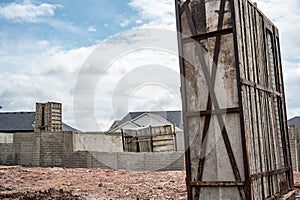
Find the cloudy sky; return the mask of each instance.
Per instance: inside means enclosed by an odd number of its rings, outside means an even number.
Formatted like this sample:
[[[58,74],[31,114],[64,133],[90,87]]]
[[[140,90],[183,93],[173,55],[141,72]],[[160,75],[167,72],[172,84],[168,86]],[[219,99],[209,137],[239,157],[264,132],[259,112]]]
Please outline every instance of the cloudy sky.
[[[0,105],[4,108],[0,111],[31,111],[35,109],[35,102],[59,101],[63,103],[63,116],[64,122],[84,130],[107,130],[114,119],[120,118],[129,111],[142,110],[179,110],[180,106],[178,73],[179,69],[176,57],[172,51],[166,51],[162,44],[162,49],[140,48],[146,43],[141,43],[132,49],[128,48],[129,41],[124,43],[125,39],[137,34],[136,29],[141,28],[151,28],[175,31],[174,0],[88,0],[1,0],[0,5]],[[279,0],[257,0],[258,6],[278,27],[280,31],[288,112],[289,118],[300,114],[300,106],[298,86],[300,85],[300,28],[300,0],[287,0],[283,3]],[[103,59],[110,58],[106,63],[94,63],[96,67],[93,72],[86,68],[87,64],[93,63],[99,56],[99,51]],[[134,77],[141,77],[133,82],[139,87],[133,87],[125,84]],[[159,76],[168,77],[162,82],[156,81]],[[148,34],[139,34],[141,42]],[[157,37],[155,30],[149,39]],[[176,45],[176,39],[171,37],[166,39],[173,40]],[[92,112],[83,113],[84,109]],[[92,91],[86,88],[91,85]],[[125,94],[124,90],[130,88]],[[122,97],[117,95],[124,93]],[[159,67],[162,71],[158,72]]]

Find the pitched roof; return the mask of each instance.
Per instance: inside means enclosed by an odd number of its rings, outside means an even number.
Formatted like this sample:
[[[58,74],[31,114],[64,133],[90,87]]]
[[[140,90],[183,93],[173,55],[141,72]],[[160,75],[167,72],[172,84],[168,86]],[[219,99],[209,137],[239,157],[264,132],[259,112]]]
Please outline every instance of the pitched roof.
[[[119,120],[115,120],[111,126],[110,126],[109,130],[111,130],[117,127],[119,122],[121,121]]]
[[[77,131],[82,132],[80,130],[76,129],[73,127],[63,122],[62,123],[62,131],[72,131],[76,132]]]
[[[0,132],[34,132],[34,130],[35,112],[0,112]],[[64,123],[62,125],[62,130],[65,131],[78,131],[78,130]]]
[[[145,113],[154,114],[159,116],[176,125],[178,128],[183,129],[183,123],[181,113],[181,111],[145,111],[143,112],[130,112],[122,119],[116,123],[116,120],[113,124],[110,129],[111,130],[119,126],[128,121],[130,121],[136,118]]]
[[[6,112],[4,113],[0,113],[0,132],[33,132],[34,130],[34,126],[35,112]]]
[[[296,116],[296,117],[289,119],[287,123],[288,123],[288,126],[293,125],[295,125],[296,128],[300,128],[300,116]]]

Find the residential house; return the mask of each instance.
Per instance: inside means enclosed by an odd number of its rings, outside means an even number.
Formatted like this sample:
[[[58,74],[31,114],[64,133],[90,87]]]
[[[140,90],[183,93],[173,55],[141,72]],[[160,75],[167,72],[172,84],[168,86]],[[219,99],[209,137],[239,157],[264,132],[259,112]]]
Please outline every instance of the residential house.
[[[146,111],[142,112],[130,112],[124,117],[120,120],[119,120],[114,121],[107,133],[117,132],[121,132],[121,129],[131,129],[152,126],[174,125],[175,125],[176,131],[183,131],[183,124],[182,120],[181,111]]]
[[[182,116],[181,111],[145,111],[143,112],[130,112],[120,120],[118,120],[114,121],[110,128],[107,132],[109,134],[119,132],[119,134],[122,130],[137,130],[142,129],[148,127],[155,127],[162,126],[171,125],[176,136],[176,147],[178,151],[184,151],[184,142],[183,127]]]

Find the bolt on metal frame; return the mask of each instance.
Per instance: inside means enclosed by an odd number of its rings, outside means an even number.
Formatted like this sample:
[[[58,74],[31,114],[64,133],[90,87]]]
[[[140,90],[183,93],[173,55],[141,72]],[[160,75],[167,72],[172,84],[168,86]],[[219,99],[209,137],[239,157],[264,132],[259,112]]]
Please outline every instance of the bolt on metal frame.
[[[180,62],[183,117],[186,153],[185,154],[186,164],[188,199],[274,199],[293,192],[293,179],[289,141],[287,129],[286,111],[278,31],[274,24],[249,0],[190,0],[182,1],[176,0],[176,9]],[[220,82],[224,90],[224,102],[220,93]],[[211,62],[207,61],[207,57],[211,57]],[[295,197],[291,195],[291,200]]]

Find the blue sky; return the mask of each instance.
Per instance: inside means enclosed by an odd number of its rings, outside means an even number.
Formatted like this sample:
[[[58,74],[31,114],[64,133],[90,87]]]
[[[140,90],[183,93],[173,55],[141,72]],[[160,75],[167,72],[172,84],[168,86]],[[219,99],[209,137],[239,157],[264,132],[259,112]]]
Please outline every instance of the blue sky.
[[[123,37],[122,32],[146,27],[167,29],[175,31],[174,0],[90,0],[86,1],[80,0],[1,0],[0,5],[0,65],[1,69],[0,78],[0,104],[4,108],[0,111],[29,111],[34,110],[35,102],[57,101],[63,103],[64,121],[73,126],[78,126],[74,119],[73,99],[76,80],[81,69],[88,59],[90,54],[104,41],[112,42],[114,38]],[[300,114],[299,92],[300,78],[300,39],[298,35],[300,31],[300,0],[286,0],[284,4],[279,0],[257,0],[258,6],[278,27],[280,31],[288,112],[289,118]],[[158,64],[163,60],[165,66],[171,66],[172,71],[178,72],[178,62],[175,58],[164,52],[159,52],[146,50],[133,53],[126,58],[117,60],[108,71],[108,75],[99,80],[95,92],[95,114],[97,118],[97,125],[90,127],[86,126],[79,127],[84,130],[106,130],[114,119],[120,118],[126,112],[111,113],[112,99],[103,94],[113,95],[114,88],[131,67],[150,63]],[[180,109],[180,102],[178,102],[179,88],[179,80],[168,88],[160,88],[155,84],[157,94],[155,98],[149,85],[138,88],[128,100],[131,104],[130,110],[149,110],[153,109],[174,110]],[[111,84],[101,84],[105,80]],[[172,103],[165,99],[170,99]],[[86,122],[90,121],[87,117]]]
[[[129,1],[112,0],[108,1],[102,0],[89,0],[87,4],[86,1],[78,0],[71,1],[65,0],[37,1],[2,1],[2,18],[0,18],[1,28],[1,35],[2,41],[9,40],[15,40],[19,41],[32,39],[37,40],[44,40],[64,46],[65,49],[69,49],[92,45],[110,36],[122,31],[130,29],[137,24],[133,19],[138,15],[138,11],[128,5]],[[15,12],[23,12],[23,14],[19,14],[14,13],[13,9],[18,10]],[[31,14],[34,12],[38,12],[35,14]]]
[[[70,1],[66,0],[11,0],[9,1],[1,1],[0,6],[0,64],[1,68],[0,81],[1,86],[0,91],[2,111],[29,111],[34,110],[35,102],[59,101],[63,103],[63,118],[65,122],[76,127],[78,127],[74,119],[73,100],[74,88],[79,72],[89,56],[97,46],[117,34],[143,27],[161,27],[175,30],[174,5],[173,0],[165,0],[154,3],[146,0],[133,0],[127,1],[113,0],[109,1],[99,0],[91,0],[87,1],[79,0]],[[98,102],[95,106],[97,118],[97,122],[94,126],[90,125],[79,127],[84,130],[106,130],[115,119],[127,113],[112,114],[112,100],[106,96],[111,95],[114,89],[111,85],[109,87],[101,85],[96,90],[105,91],[105,95],[95,91],[94,95]],[[109,76],[113,83],[122,77],[126,71],[124,71],[125,65],[130,66],[128,59],[120,59],[111,70],[114,76]],[[146,87],[136,93],[136,99],[140,99],[140,103],[135,102],[132,104],[141,106],[130,109],[142,109],[142,102],[149,88]],[[131,62],[146,62],[139,60],[142,54],[148,58],[153,59],[154,52],[146,52],[131,57]],[[168,105],[166,109],[178,110],[181,106],[177,101],[176,105]],[[173,65],[178,69],[175,65],[176,59],[172,59]],[[164,101],[155,100],[156,104]],[[88,117],[83,121],[91,121]],[[149,110],[154,106],[143,109]]]

